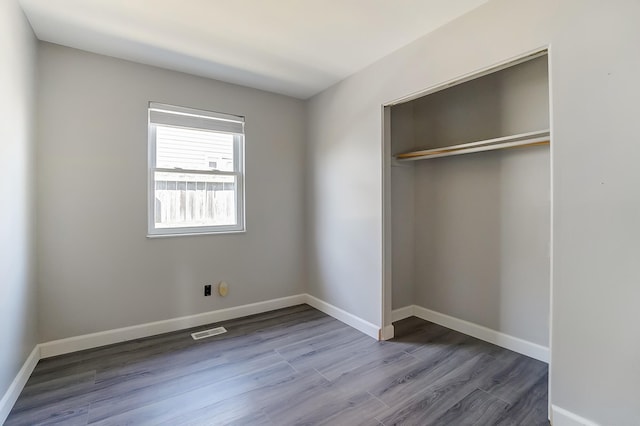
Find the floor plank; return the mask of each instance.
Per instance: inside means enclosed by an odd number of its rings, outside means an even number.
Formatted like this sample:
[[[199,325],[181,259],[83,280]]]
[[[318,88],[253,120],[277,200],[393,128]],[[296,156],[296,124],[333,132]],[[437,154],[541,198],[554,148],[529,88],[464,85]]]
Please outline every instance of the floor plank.
[[[441,416],[433,422],[433,426],[444,426],[457,425],[461,426],[484,425],[488,425],[495,424],[496,420],[507,410],[509,404],[480,389],[476,389],[451,407]]]
[[[414,317],[394,323],[396,339],[386,342],[379,342],[306,305],[288,308],[214,324],[54,357],[39,362],[7,419],[6,425],[191,425],[253,425],[276,426],[305,424],[349,425],[437,425],[454,424],[547,425],[547,365],[540,362]],[[192,340],[189,333],[220,325],[228,329],[228,333],[198,341]]]
[[[514,403],[521,399],[542,377],[546,375],[548,369],[545,363],[524,357],[517,357],[510,363],[508,367],[492,378],[490,383],[483,386],[482,389],[510,403]]]
[[[548,390],[548,375],[546,374],[540,378],[536,384],[531,388],[496,421],[496,425],[507,426],[527,425],[536,426],[548,425],[546,418],[547,412]]]

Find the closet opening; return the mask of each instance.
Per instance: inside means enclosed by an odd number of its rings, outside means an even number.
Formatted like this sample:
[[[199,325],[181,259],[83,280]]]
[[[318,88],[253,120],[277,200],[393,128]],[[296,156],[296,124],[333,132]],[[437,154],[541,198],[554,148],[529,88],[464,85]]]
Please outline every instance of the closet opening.
[[[393,334],[393,322],[412,315],[545,362],[549,363],[551,276],[551,218],[550,97],[548,51],[542,49],[491,68],[437,86],[386,104],[383,109],[383,198],[384,338]]]

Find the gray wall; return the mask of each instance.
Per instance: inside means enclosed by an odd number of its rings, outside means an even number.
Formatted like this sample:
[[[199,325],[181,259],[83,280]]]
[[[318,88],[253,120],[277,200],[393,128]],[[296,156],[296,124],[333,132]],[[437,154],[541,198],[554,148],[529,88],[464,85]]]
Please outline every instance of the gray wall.
[[[550,291],[549,227],[550,215],[550,174],[549,151],[547,147],[526,148],[471,154],[419,162],[415,167],[415,201],[416,209],[415,234],[415,273],[414,304],[545,346],[549,344],[548,324]]]
[[[38,172],[38,264],[41,338],[45,341],[203,312],[297,294],[304,291],[303,169],[305,125],[304,103],[299,100],[49,44],[39,44],[40,61]],[[246,233],[146,239],[147,197],[147,104],[149,100],[246,116]],[[227,298],[201,296],[203,284],[226,280],[231,287]]]
[[[459,19],[401,49],[311,99],[308,112],[310,129],[308,167],[310,201],[309,208],[309,292],[325,298],[347,311],[381,325],[382,319],[383,268],[382,211],[382,104],[546,45],[551,45],[552,125],[552,271],[551,402],[601,424],[629,425],[640,419],[640,366],[640,342],[635,325],[640,321],[640,269],[636,268],[640,252],[640,229],[637,225],[640,207],[637,195],[640,122],[638,116],[640,61],[638,54],[640,5],[636,0],[619,0],[613,3],[594,0],[493,0]]]
[[[416,210],[415,201],[415,162],[393,162],[390,170],[391,176],[391,187],[390,192],[392,211],[391,253],[392,257],[392,308],[396,309],[416,304],[415,293],[415,261],[416,255],[415,240],[416,212],[419,221],[424,220]],[[415,150],[416,144],[415,140],[417,124],[414,115],[414,102],[408,102],[390,108],[391,155]]]
[[[0,1],[0,105],[0,206],[0,299],[0,397],[3,396],[29,354],[38,342],[35,276],[34,239],[34,174],[36,170],[33,151],[33,132],[36,40],[16,1]]]
[[[549,102],[548,59],[546,55],[414,100],[415,148],[434,148],[494,138],[545,129],[549,129]],[[392,140],[392,151],[396,148]]]

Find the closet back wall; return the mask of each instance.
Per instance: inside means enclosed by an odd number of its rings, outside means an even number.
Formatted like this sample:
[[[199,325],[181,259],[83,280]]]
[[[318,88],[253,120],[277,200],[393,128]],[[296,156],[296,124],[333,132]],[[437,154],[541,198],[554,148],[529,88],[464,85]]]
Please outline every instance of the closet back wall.
[[[44,43],[39,48],[38,189],[37,236],[41,339],[46,341],[252,303],[302,293],[304,286],[303,204],[304,103],[296,99]],[[148,100],[246,116],[246,233],[147,239],[147,106]],[[202,296],[203,285],[227,280],[231,290],[226,298]]]
[[[549,256],[550,192],[548,147],[532,147],[519,149],[472,154],[424,162],[416,166],[415,176],[416,239],[415,304],[442,313],[548,347],[549,286],[550,266]]]

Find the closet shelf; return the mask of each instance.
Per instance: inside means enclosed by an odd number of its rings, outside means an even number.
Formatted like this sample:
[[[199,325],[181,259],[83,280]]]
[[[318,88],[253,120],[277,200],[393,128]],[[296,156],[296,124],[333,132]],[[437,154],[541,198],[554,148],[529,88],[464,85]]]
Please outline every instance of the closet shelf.
[[[550,140],[549,137],[550,133],[549,129],[542,130],[480,141],[425,150],[421,150],[398,154],[394,156],[397,161],[411,161],[436,158],[478,152],[517,147],[548,145]]]

